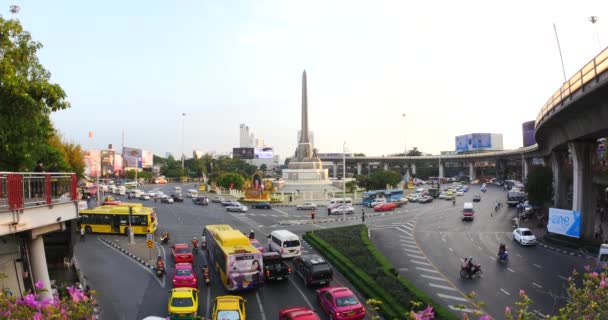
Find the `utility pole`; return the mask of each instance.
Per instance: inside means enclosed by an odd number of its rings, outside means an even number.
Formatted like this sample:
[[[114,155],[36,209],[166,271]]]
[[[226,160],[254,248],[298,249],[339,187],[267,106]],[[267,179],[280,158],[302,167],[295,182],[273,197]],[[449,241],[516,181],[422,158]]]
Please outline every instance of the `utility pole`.
[[[564,84],[567,80],[566,79],[565,68],[564,64],[563,57],[559,40],[558,34],[555,23],[553,23],[553,25],[556,37],[558,49],[560,57],[562,67],[564,82],[563,82]]]
[[[404,156],[408,155],[407,154],[407,149],[406,138],[406,134],[405,134],[407,129],[406,128],[406,123],[405,121],[406,115],[404,112],[402,115],[404,126]]]
[[[184,170],[184,160],[185,156],[184,151],[184,135],[185,119],[186,113],[182,113],[182,147],[181,154],[182,170]]]
[[[602,50],[602,47],[598,31],[597,26],[599,19],[597,16],[590,16],[589,19],[589,21],[593,24],[595,33],[599,47],[600,51]]]

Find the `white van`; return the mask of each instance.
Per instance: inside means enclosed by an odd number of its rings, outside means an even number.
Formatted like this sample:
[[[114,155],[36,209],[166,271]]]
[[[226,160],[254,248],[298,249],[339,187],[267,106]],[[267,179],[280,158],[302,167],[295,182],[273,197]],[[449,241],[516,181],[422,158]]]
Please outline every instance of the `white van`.
[[[193,189],[188,189],[190,190],[187,190],[186,196],[189,198],[194,198],[198,196],[198,191]]]
[[[177,194],[181,194],[182,190],[181,187],[174,187],[174,193]]]
[[[465,202],[463,208],[463,220],[473,220],[474,218],[474,210],[473,203],[471,202]]]
[[[116,188],[116,193],[120,195],[126,195],[126,190],[127,190],[125,186],[123,185]]]
[[[608,244],[601,244],[596,263],[596,266],[598,270],[604,270],[602,269],[608,266]]]
[[[271,232],[268,236],[268,247],[269,251],[278,252],[282,258],[289,258],[299,256],[302,254],[301,242],[299,237],[293,233],[287,230],[276,230]]]
[[[352,206],[352,199],[350,198],[331,198],[328,207],[330,209],[335,208],[342,205],[348,205]]]

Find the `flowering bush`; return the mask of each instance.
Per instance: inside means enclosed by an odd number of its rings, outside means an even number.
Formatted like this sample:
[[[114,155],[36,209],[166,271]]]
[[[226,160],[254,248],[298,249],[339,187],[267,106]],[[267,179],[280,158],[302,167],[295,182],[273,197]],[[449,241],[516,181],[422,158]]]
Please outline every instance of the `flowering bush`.
[[[86,295],[78,288],[72,287],[67,287],[68,296],[61,299],[54,297],[51,299],[43,299],[38,295],[31,293],[28,294],[22,299],[0,295],[0,319],[29,320],[47,320],[45,319],[70,320],[74,319],[81,320],[95,320],[94,309],[95,303],[94,292],[91,292],[90,297]],[[35,284],[38,291],[45,291],[44,286],[40,281]]]

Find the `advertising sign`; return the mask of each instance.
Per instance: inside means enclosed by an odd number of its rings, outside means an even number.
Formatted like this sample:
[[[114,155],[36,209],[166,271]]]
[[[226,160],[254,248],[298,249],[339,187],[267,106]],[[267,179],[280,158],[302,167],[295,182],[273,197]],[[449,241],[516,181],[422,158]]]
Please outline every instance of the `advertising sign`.
[[[266,147],[262,148],[255,148],[254,150],[254,154],[256,159],[272,159],[274,155],[272,147]]]
[[[121,155],[119,154],[115,154],[114,157],[114,172],[122,172],[123,164],[123,159]]]
[[[262,266],[262,256],[259,252],[258,254],[244,255],[228,255],[228,262],[229,269],[228,274],[229,280],[228,290],[239,290],[255,288],[262,284],[263,279]]]
[[[523,146],[525,147],[536,144],[535,137],[535,121],[527,121],[529,122],[525,122],[522,124]]]
[[[112,175],[114,171],[114,151],[112,150],[102,150],[101,153],[101,168],[102,176],[108,175]]]
[[[254,159],[254,148],[233,148],[233,158],[244,159]]]
[[[141,159],[142,168],[151,168],[153,165],[153,155],[152,151],[144,150],[142,150],[142,161]]]
[[[89,177],[95,177],[99,175],[100,169],[100,160],[101,156],[100,154],[100,150],[90,150],[88,159],[87,163],[89,170],[88,169],[89,175]]]
[[[571,237],[580,238],[581,212],[577,211],[568,210],[553,208],[549,208],[549,216],[547,228],[549,232],[563,235]]]
[[[474,133],[472,134],[463,135],[455,137],[455,143],[456,151],[462,152],[463,151],[473,151],[481,149],[492,149],[492,141],[491,134],[487,133]]]
[[[125,147],[123,150],[124,165],[125,167],[134,168],[141,168],[141,162],[142,154],[140,149],[133,148],[129,148]]]

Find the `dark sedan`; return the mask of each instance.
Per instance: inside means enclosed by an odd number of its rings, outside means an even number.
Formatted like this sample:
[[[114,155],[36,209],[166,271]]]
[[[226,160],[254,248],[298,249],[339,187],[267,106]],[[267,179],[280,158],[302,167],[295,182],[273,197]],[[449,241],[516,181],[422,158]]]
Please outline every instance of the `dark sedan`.
[[[474,196],[473,197],[473,202],[479,202],[481,201],[481,197],[480,195],[476,195]]]
[[[266,202],[258,202],[260,203],[255,203],[251,205],[251,208],[256,209],[271,209],[272,207],[270,203]]]
[[[181,194],[172,194],[171,197],[175,202],[183,202],[184,200],[183,195]]]
[[[199,205],[208,205],[209,202],[207,197],[201,196],[193,198],[193,203]]]

